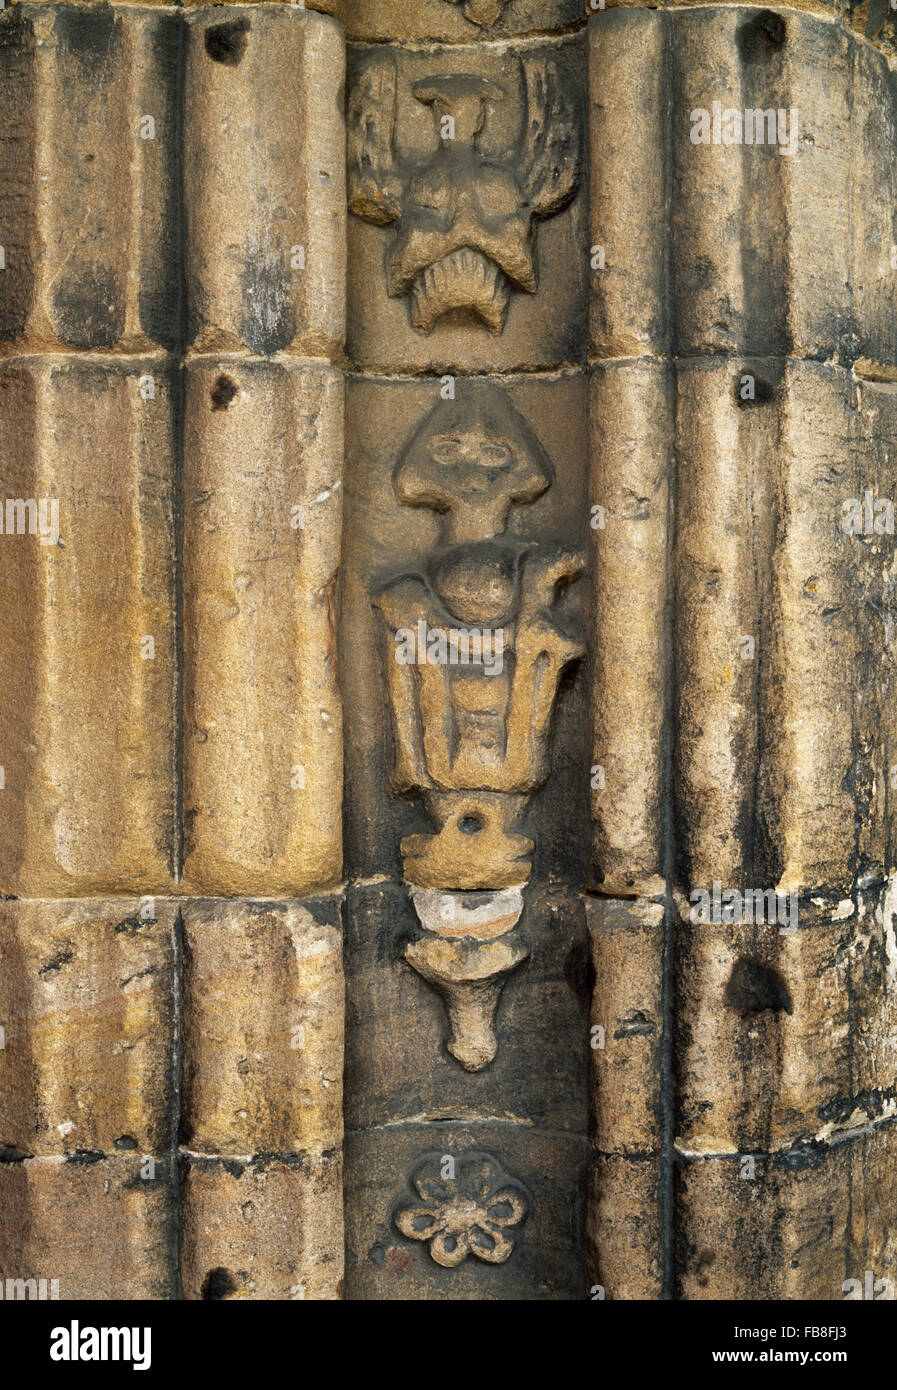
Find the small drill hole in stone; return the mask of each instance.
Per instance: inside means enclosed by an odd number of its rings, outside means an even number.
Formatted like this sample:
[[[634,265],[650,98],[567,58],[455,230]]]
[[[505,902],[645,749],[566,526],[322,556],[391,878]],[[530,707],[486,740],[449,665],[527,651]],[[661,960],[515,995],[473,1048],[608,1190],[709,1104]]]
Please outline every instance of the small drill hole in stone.
[[[787,26],[781,15],[768,10],[761,12],[752,19],[741,26],[737,35],[737,44],[742,61],[747,64],[757,64],[769,61],[776,52],[784,45],[787,34]]]
[[[202,1286],[201,1295],[202,1301],[211,1301],[222,1300],[237,1290],[238,1285],[231,1272],[224,1267],[215,1267],[208,1272]]]
[[[471,814],[463,816],[459,821],[459,830],[466,835],[473,835],[478,833],[484,829],[484,822],[482,817],[476,814]]]
[[[211,393],[212,410],[226,410],[237,393],[237,387],[233,380],[225,375],[221,375],[217,379]]]
[[[213,61],[236,67],[244,55],[250,23],[248,19],[242,18],[232,22],[210,27],[205,33],[205,44],[206,52]]]
[[[775,968],[753,959],[744,957],[735,962],[725,992],[725,1002],[744,1018],[766,1011],[793,1013],[793,1004],[784,978]]]
[[[735,378],[734,387],[735,404],[740,408],[745,408],[772,401],[775,397],[775,388],[768,382],[745,371]]]

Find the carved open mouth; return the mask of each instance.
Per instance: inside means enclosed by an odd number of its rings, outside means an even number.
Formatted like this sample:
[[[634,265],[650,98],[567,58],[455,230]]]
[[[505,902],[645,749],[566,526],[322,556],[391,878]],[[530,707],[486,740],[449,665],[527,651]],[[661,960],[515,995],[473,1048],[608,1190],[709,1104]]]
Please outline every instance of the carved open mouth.
[[[411,309],[411,323],[420,333],[429,333],[438,319],[453,310],[466,308],[474,311],[494,336],[501,333],[510,296],[510,287],[504,272],[483,254],[463,246],[441,260],[419,272],[412,288]]]

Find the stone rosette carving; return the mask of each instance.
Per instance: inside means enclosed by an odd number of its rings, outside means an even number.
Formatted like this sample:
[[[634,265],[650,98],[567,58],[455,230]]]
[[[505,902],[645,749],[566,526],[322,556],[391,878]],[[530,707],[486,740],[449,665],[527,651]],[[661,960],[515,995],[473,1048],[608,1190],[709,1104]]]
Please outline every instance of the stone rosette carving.
[[[405,876],[424,936],[405,945],[405,960],[444,997],[451,1027],[447,1049],[466,1070],[478,1071],[496,1056],[495,1015],[503,982],[530,954],[516,931],[535,843],[516,828],[530,796],[546,781],[550,770],[550,725],[561,672],[584,653],[582,643],[564,615],[562,595],[584,568],[581,552],[562,546],[542,546],[504,534],[511,507],[535,501],[553,482],[553,471],[539,440],[502,390],[488,382],[459,383],[457,401],[440,401],[424,419],[399,457],[392,480],[401,502],[434,510],[441,518],[442,541],[416,570],[389,578],[372,597],[382,617],[384,666],[394,734],[393,786],[398,793],[421,795],[436,829],[404,837],[401,844]]]
[[[475,73],[444,73],[413,83],[413,98],[432,109],[438,143],[434,154],[414,159],[400,154],[396,146],[397,70],[394,58],[377,55],[367,60],[356,75],[348,113],[349,209],[359,217],[394,230],[385,258],[389,297],[410,296],[410,323],[420,334],[428,334],[443,316],[460,310],[495,334],[502,332],[512,291],[535,294],[538,284],[533,223],[552,217],[570,203],[578,190],[582,151],[582,131],[578,100],[550,58],[533,54],[519,59],[517,80],[524,95],[525,117],[518,143],[499,157],[488,156],[479,148],[491,108],[508,98],[509,86]],[[478,4],[481,15],[493,8]]]
[[[393,1221],[398,1230],[409,1239],[427,1242],[432,1260],[446,1268],[455,1268],[471,1256],[490,1264],[502,1264],[509,1258],[515,1246],[512,1230],[525,1222],[529,1204],[523,1186],[506,1174],[496,1159],[485,1153],[471,1153],[458,1158],[433,1153],[423,1156],[409,1182],[417,1197],[402,1203],[394,1210]]]

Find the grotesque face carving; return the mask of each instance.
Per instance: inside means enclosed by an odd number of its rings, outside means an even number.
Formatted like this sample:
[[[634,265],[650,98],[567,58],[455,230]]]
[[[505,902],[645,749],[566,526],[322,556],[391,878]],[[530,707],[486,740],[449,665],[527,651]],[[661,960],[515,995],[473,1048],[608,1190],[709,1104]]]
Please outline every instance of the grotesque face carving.
[[[511,504],[532,502],[548,488],[552,480],[551,465],[533,431],[504,393],[487,383],[466,381],[456,401],[439,401],[420,424],[400,457],[393,480],[398,499],[406,505],[428,507],[446,516],[444,539],[452,544],[489,539],[502,534]]]
[[[580,160],[580,122],[553,62],[531,56],[520,63],[520,78],[526,98],[527,118],[520,144],[501,159],[487,158],[478,147],[490,108],[508,96],[505,88],[477,74],[439,74],[412,87],[413,98],[432,109],[440,143],[434,155],[416,164],[398,160],[395,153],[396,71],[394,60],[377,57],[357,74],[349,116],[349,207],[355,214],[380,225],[395,223],[395,233],[387,254],[387,284],[390,297],[411,295],[410,322],[420,333],[428,334],[439,319],[456,310],[467,310],[495,335],[502,331],[512,290],[534,293],[538,284],[534,253],[533,222],[559,212],[576,194]]]

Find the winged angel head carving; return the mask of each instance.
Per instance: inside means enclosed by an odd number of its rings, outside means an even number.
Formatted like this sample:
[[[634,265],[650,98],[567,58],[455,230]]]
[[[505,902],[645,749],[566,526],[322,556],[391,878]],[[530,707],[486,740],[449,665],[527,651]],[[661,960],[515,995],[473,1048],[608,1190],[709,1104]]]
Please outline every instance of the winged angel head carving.
[[[426,335],[443,316],[456,310],[470,311],[495,335],[502,332],[512,289],[532,294],[538,286],[534,247],[534,221],[549,218],[569,204],[577,192],[581,162],[581,125],[576,99],[551,60],[534,55],[518,60],[526,113],[518,144],[497,159],[479,150],[490,106],[507,97],[507,88],[480,75],[457,73],[431,77],[412,85],[414,99],[432,108],[439,142],[435,152],[415,160],[396,155],[396,60],[378,55],[358,72],[349,108],[349,208],[356,215],[378,225],[395,224],[386,259],[387,286],[390,297],[409,295],[411,324]]]

